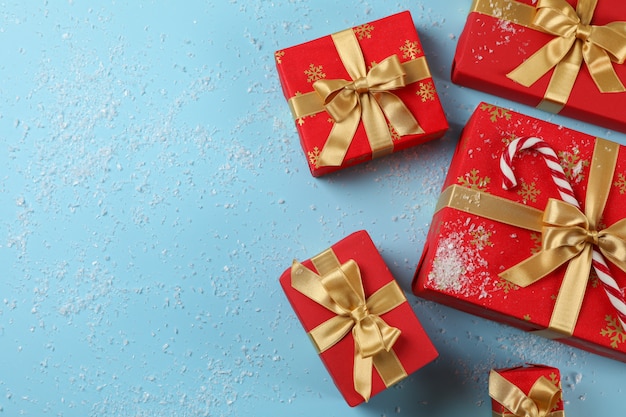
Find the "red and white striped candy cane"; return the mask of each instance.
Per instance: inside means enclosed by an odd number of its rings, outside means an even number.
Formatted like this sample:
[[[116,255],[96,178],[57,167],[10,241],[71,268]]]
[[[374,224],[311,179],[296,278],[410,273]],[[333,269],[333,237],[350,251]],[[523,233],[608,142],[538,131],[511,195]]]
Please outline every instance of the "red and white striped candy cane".
[[[543,158],[549,168],[553,181],[557,187],[562,200],[571,204],[580,209],[580,205],[573,192],[571,185],[567,179],[556,154],[549,144],[537,137],[521,137],[512,141],[500,157],[500,166],[503,177],[503,188],[508,190],[516,186],[517,182],[512,169],[512,158],[522,150],[531,149],[539,153]],[[616,311],[623,328],[626,330],[626,301],[622,291],[612,276],[604,258],[598,250],[594,248],[592,256],[592,265],[597,274],[610,301]]]

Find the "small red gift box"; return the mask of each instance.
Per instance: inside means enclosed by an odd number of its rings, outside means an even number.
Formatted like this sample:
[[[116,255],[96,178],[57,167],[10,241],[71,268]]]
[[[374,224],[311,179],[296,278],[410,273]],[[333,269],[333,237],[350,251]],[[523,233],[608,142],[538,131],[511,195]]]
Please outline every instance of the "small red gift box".
[[[617,144],[482,102],[467,123],[452,160],[413,283],[413,292],[417,295],[481,316],[560,340],[564,343],[626,362],[626,335],[619,319],[625,305],[615,304],[620,291],[626,283],[625,260],[619,253],[625,250],[626,225],[623,219],[626,200],[626,150]],[[574,210],[574,205],[564,203],[544,155],[532,150],[523,151],[514,157],[513,170],[520,183],[510,190],[503,189],[500,159],[505,149],[520,143],[511,141],[521,137],[539,137],[554,150],[556,167],[560,166],[565,180],[571,184],[575,199],[583,205],[585,212]],[[594,250],[601,252],[610,276],[599,275]],[[609,298],[604,281],[615,280],[615,293]]]
[[[296,262],[279,277],[281,285],[294,310],[318,351],[322,360],[348,404],[354,407],[435,359],[438,354],[366,231],[359,231],[348,236],[320,254],[302,263]]]
[[[626,57],[626,23],[617,21],[626,21],[626,4],[618,0],[597,1],[555,0],[549,3],[535,0],[474,0],[464,29],[459,39],[453,64],[452,77],[453,82],[576,119],[626,132],[626,113],[622,111],[626,104],[626,96],[623,85],[626,81],[626,65],[621,64]]]
[[[489,377],[489,393],[492,400],[492,417],[500,417],[527,416],[565,417],[564,413],[561,386],[560,373],[557,368],[541,365],[528,365],[526,366],[495,370],[491,371]]]
[[[449,128],[411,16],[407,11],[292,47],[276,51],[275,56],[278,72],[285,96],[288,100],[312,175],[319,176],[440,137]]]

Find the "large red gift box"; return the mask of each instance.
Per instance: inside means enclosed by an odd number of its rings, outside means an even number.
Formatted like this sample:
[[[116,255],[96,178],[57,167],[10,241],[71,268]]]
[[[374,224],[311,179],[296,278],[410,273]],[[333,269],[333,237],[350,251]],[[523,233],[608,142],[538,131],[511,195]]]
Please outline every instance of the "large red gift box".
[[[417,295],[468,312],[560,340],[564,343],[626,362],[626,336],[617,313],[624,310],[610,300],[603,284],[589,264],[593,249],[602,248],[603,252],[622,259],[605,258],[611,277],[622,291],[626,282],[624,251],[625,224],[622,220],[626,203],[626,155],[624,147],[611,142],[482,102],[468,121],[452,160],[413,282],[413,292]],[[519,185],[506,191],[502,186],[501,155],[513,140],[520,138],[540,138],[553,149],[566,179],[571,185],[576,199],[585,209],[574,214],[573,205],[561,203],[562,196],[543,155],[534,150],[526,150],[515,154],[512,166]],[[566,251],[570,257],[561,258]],[[524,281],[529,277],[535,281]]]
[[[283,91],[292,111],[303,149],[313,176],[319,176],[440,137],[445,133],[448,125],[414,25],[410,13],[406,11],[391,16],[275,52],[276,63]]]
[[[626,23],[617,21],[626,21],[626,3],[619,0],[598,0],[594,11],[593,4],[596,0],[553,0],[549,2],[533,0],[474,0],[463,31],[459,39],[453,63],[452,79],[455,83],[573,118],[626,132],[626,113],[622,111],[626,104],[626,93],[623,86],[626,81],[626,65],[620,64],[626,57]],[[594,68],[594,79],[588,68]],[[591,18],[591,26],[583,24]]]
[[[522,415],[540,415],[548,417],[565,417],[564,406],[562,398],[560,370],[551,366],[529,364],[529,365],[511,368],[492,370],[489,376],[489,391],[492,403],[492,417],[510,417]]]
[[[318,255],[301,263],[296,262],[280,276],[280,283],[296,314],[312,340],[323,362],[349,406],[356,406],[435,359],[438,354],[407,301],[402,290],[394,279],[367,232],[358,230]]]

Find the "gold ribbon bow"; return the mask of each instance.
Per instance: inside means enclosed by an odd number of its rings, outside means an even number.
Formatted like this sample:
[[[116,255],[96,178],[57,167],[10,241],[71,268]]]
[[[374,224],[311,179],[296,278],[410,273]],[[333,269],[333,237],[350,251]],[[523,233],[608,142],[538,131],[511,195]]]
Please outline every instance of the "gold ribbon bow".
[[[438,208],[449,207],[518,227],[542,232],[542,251],[499,274],[503,278],[517,285],[524,287],[536,282],[564,264],[568,264],[556,301],[546,336],[551,336],[553,331],[569,337],[573,334],[585,293],[592,263],[593,247],[599,247],[603,255],[626,273],[626,219],[620,220],[604,230],[599,230],[599,222],[608,198],[619,151],[618,144],[597,137],[588,181],[584,215],[576,206],[552,198],[543,211],[489,194],[452,185],[442,193]]]
[[[309,334],[320,353],[329,349],[351,332],[354,340],[354,356],[353,379],[355,389],[367,402],[371,395],[372,366],[376,368],[386,387],[408,376],[392,348],[401,333],[399,329],[390,326],[379,316],[392,310],[407,300],[395,281],[391,281],[366,299],[364,293],[359,267],[353,259],[341,265],[331,248],[311,259],[319,275],[307,268],[297,261],[293,263],[291,273],[292,287],[337,315],[312,329]]]
[[[590,24],[597,4],[597,0],[579,0],[575,11],[566,0],[539,0],[536,8],[510,0],[475,0],[474,11],[509,20],[522,25],[556,36],[506,76],[526,87],[530,86],[553,68],[553,73],[543,100],[538,107],[557,114],[567,102],[584,61],[598,89],[603,93],[626,91],[613,67],[612,62],[622,64],[626,58],[626,22],[613,22],[600,26]]]
[[[387,58],[367,72],[361,48],[352,28],[331,35],[340,58],[351,80],[333,79],[316,81],[313,85],[315,92],[296,96],[289,100],[294,117],[298,118],[326,110],[335,122],[319,157],[319,166],[341,166],[361,119],[372,151],[372,159],[392,152],[394,147],[391,132],[392,127],[399,135],[420,134],[425,132],[402,100],[391,92],[413,82],[430,77],[429,70],[424,59],[418,59],[402,64],[395,54]]]
[[[551,412],[559,401],[561,390],[546,378],[542,376],[535,382],[527,395],[514,384],[506,379],[496,371],[492,370],[489,376],[489,395],[492,398],[512,413],[513,416],[522,417],[563,417],[564,412],[560,411]],[[504,414],[493,414],[500,416]]]
[[[618,144],[598,139],[595,145],[587,189],[584,215],[577,207],[559,200],[550,199],[544,211],[542,234],[542,250],[528,259],[500,274],[504,279],[524,287],[539,280],[563,264],[568,264],[555,305],[554,311],[550,324],[550,329],[569,336],[573,334],[591,270],[593,249],[597,246],[604,256],[617,266],[626,272],[626,218],[603,230],[599,230],[599,223],[610,191],[611,181],[616,164],[619,148]]]

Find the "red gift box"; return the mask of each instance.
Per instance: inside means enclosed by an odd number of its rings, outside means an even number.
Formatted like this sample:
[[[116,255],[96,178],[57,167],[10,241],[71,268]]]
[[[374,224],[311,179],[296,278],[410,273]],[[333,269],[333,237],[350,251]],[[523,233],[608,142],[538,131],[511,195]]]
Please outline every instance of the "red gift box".
[[[440,137],[445,133],[448,125],[414,25],[410,13],[406,11],[276,52],[275,57],[282,88],[291,108],[312,175],[319,176]]]
[[[459,39],[453,64],[452,79],[455,83],[573,118],[626,132],[626,115],[622,110],[626,105],[626,96],[622,83],[626,83],[626,66],[614,61],[624,59],[626,54],[626,23],[614,23],[618,21],[626,21],[626,4],[618,0],[600,0],[594,10],[579,12],[583,19],[591,17],[592,30],[589,26],[577,25],[577,4],[576,0],[558,0],[558,8],[567,9],[566,15],[544,7],[537,14],[542,2],[534,0],[475,0],[467,19],[466,25]],[[599,68],[594,74],[600,85],[596,84],[588,68]],[[554,57],[548,58],[543,54],[550,49]],[[566,55],[558,66],[551,66],[558,63],[561,55]],[[613,53],[620,55],[611,61]],[[527,66],[518,68],[525,61]],[[584,1],[588,5],[594,1]]]
[[[618,310],[608,298],[604,286],[591,266],[567,268],[571,265],[580,265],[597,245],[604,248],[609,240],[623,249],[624,226],[622,221],[626,199],[626,157],[624,148],[614,143],[482,102],[467,123],[453,158],[413,282],[413,293],[468,312],[560,340],[564,343],[626,362],[626,335],[619,320]],[[540,137],[553,148],[578,201],[588,206],[576,221],[565,220],[577,227],[585,221],[595,225],[595,244],[592,227],[572,229],[583,233],[581,238],[561,247],[565,252],[580,246],[580,254],[559,261],[562,251],[552,248],[555,236],[552,215],[570,215],[570,206],[559,202],[561,195],[543,156],[534,151],[524,151],[514,158],[513,169],[520,183],[515,189],[503,190],[499,158],[515,137]],[[529,274],[519,269],[531,260],[546,260],[544,275],[532,270],[534,282],[518,282]],[[620,289],[626,282],[623,261],[608,259],[608,268]],[[585,216],[593,207],[601,216],[598,222]],[[604,208],[600,207],[602,189],[608,194]],[[613,169],[609,160],[603,161],[606,152],[615,157]],[[542,224],[543,215],[548,223]],[[560,231],[570,230],[563,226]]]
[[[548,417],[565,417],[562,397],[560,372],[557,368],[541,365],[528,365],[514,368],[491,370],[489,377],[489,392],[492,399],[492,417],[505,417],[535,415],[544,415]]]
[[[359,231],[350,235],[315,257],[302,263],[295,261],[292,267],[284,272],[280,278],[281,285],[294,310],[317,349],[323,362],[348,404],[354,406],[361,403],[435,359],[438,354],[366,231]]]

